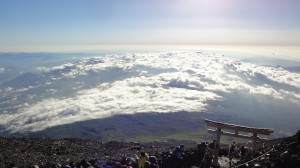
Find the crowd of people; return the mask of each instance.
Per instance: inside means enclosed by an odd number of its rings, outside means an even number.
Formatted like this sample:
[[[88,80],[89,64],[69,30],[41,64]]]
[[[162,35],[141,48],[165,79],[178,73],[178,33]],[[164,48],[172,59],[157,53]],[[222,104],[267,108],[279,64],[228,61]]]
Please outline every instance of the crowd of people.
[[[247,148],[245,146],[241,146],[238,150],[237,145],[234,141],[230,144],[228,149],[220,148],[215,139],[212,143],[205,142],[198,144],[196,149],[191,149],[185,150],[184,145],[175,146],[174,150],[168,152],[164,152],[160,155],[151,155],[143,151],[141,152],[139,157],[133,158],[125,158],[120,161],[112,163],[106,163],[98,159],[98,163],[104,168],[189,168],[193,166],[196,166],[200,168],[209,168],[214,165],[213,163],[217,161],[219,156],[228,156],[230,160],[235,157],[239,157],[242,158],[246,156],[247,152]]]
[[[258,145],[258,150],[254,152],[242,144],[239,144],[233,141],[227,146],[220,146],[215,139],[212,143],[205,142],[199,143],[196,148],[187,148],[183,145],[174,146],[170,148],[164,144],[156,143],[152,143],[147,145],[131,142],[130,143],[113,141],[105,143],[89,140],[63,139],[59,140],[47,139],[36,139],[0,138],[0,167],[9,168],[23,167],[42,168],[134,168],[189,168],[193,167],[202,168],[207,168],[214,167],[214,163],[218,159],[222,161],[223,159],[234,160],[235,165],[244,165],[249,163],[248,168],[257,166],[274,168],[285,167],[298,168],[300,164],[300,129],[294,136],[280,139],[271,140],[266,144]],[[83,155],[86,159],[80,161]],[[219,156],[225,156],[220,159]],[[236,161],[232,158],[238,158]]]
[[[210,168],[214,162],[218,160],[218,156],[224,155],[225,156],[229,156],[230,159],[237,156],[237,146],[235,142],[232,142],[229,146],[229,150],[227,149],[220,148],[215,139],[212,143],[204,142],[197,145],[197,148],[191,148],[185,149],[185,146],[182,144],[174,147],[173,150],[157,153],[149,153],[145,152],[143,148],[135,148],[131,150],[141,151],[140,152],[139,156],[135,155],[130,157],[123,156],[116,159],[107,158],[98,156],[95,156],[95,159],[83,160],[79,162],[70,161],[70,163],[61,165],[59,164],[51,164],[40,166],[35,165],[31,167],[38,168],[50,167],[59,168],[189,168],[193,166],[200,168]],[[239,153],[242,157],[246,155],[246,147],[242,146]],[[13,163],[7,165],[12,168],[15,167]]]
[[[262,144],[255,153],[242,144],[238,144],[233,141],[227,146],[220,146],[215,139],[212,143],[205,142],[199,143],[196,148],[187,148],[183,145],[174,146],[170,148],[166,148],[165,144],[149,145],[141,145],[138,143],[129,143],[112,141],[104,144],[95,141],[87,140],[65,139],[66,140],[34,139],[0,138],[0,167],[9,168],[25,167],[40,168],[192,168],[190,167],[205,168],[216,167],[214,164],[217,160],[228,159],[230,163],[234,158],[238,158],[233,165],[242,165],[250,168],[259,166],[264,167],[277,168],[284,167],[299,168],[300,162],[300,129],[294,136],[280,139],[271,140],[266,144]],[[78,161],[83,156],[89,159]],[[96,154],[101,150],[103,154]],[[219,156],[225,156],[220,159]],[[14,160],[14,156],[18,161]]]

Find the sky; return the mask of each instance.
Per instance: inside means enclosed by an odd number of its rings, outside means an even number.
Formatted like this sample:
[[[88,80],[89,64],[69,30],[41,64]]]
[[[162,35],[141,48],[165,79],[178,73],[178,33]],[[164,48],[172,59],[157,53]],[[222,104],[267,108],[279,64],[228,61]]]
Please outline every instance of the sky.
[[[88,49],[100,47],[144,45],[152,46],[163,45],[261,45],[300,46],[300,0],[294,0],[182,0],[108,0],[25,0],[0,0],[0,51],[29,51],[52,50],[64,48],[84,48]]]

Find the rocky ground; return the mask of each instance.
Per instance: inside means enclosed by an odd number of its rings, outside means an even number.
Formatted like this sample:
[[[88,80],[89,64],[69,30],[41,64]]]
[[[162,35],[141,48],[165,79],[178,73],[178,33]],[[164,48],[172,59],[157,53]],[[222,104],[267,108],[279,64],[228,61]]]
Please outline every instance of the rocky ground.
[[[136,142],[120,142],[112,141],[105,143],[99,141],[87,139],[65,139],[31,138],[0,138],[0,168],[11,167],[31,167],[35,166],[44,167],[60,167],[65,165],[76,164],[85,167],[84,165],[92,165],[95,167],[101,167],[95,158],[98,158],[106,162],[120,162],[127,158],[137,158],[142,150],[153,155],[158,155],[165,151],[173,150],[175,144],[179,144],[183,143],[189,147],[196,146],[196,142],[182,141],[154,142],[141,144]],[[85,162],[90,162],[86,164],[82,164]]]
[[[240,158],[240,161],[233,165],[233,167],[246,168],[250,167],[273,168],[300,168],[300,129],[295,136],[274,140],[271,141],[267,143],[265,148],[261,148],[251,156],[250,154],[244,158]]]
[[[159,164],[161,168],[176,168],[176,162],[172,155],[172,151],[176,145],[185,144],[185,157],[181,164],[187,167],[197,167],[204,166],[203,162],[204,153],[200,146],[194,142],[184,141],[153,142],[149,143],[125,142],[120,142],[112,141],[105,143],[96,140],[82,139],[67,139],[21,138],[0,138],[0,168],[13,167],[41,167],[90,167],[101,168],[106,166],[116,168],[130,164],[134,168],[136,167],[136,159],[142,150],[152,155],[156,156]],[[238,158],[230,166],[245,167],[296,168],[300,168],[300,130],[297,135],[287,138],[270,141],[265,148],[261,148],[253,155],[250,154],[243,158]],[[219,153],[224,155],[219,159],[222,167],[229,167],[229,164],[226,153],[227,149],[222,149]]]

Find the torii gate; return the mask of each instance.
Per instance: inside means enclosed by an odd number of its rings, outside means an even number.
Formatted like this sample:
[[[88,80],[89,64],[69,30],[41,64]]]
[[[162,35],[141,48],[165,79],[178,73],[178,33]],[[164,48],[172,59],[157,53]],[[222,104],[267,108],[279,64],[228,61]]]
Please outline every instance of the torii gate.
[[[270,135],[274,131],[270,129],[265,129],[249,127],[231,124],[213,121],[208,119],[205,119],[206,124],[211,127],[215,127],[217,128],[216,130],[210,129],[208,129],[208,133],[216,133],[217,135],[216,141],[218,145],[220,142],[221,135],[232,136],[230,137],[235,137],[239,138],[252,140],[252,150],[255,151],[256,149],[256,144],[258,141],[263,142],[263,141],[267,141],[269,139],[259,137],[258,134],[266,135]],[[252,133],[253,135],[251,136],[240,134],[239,135],[239,131],[241,132]],[[221,131],[224,129],[233,130],[234,132],[235,133]]]

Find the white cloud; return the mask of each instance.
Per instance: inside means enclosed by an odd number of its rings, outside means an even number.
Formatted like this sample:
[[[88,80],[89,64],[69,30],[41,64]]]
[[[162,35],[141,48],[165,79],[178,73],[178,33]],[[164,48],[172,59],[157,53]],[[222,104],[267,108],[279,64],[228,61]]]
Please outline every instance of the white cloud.
[[[267,85],[262,86],[254,87],[250,88],[250,94],[255,94],[270,95],[275,98],[282,99],[283,99],[283,98],[282,94],[278,92],[274,89]]]
[[[0,73],[2,73],[6,70],[5,69],[0,67]]]
[[[131,114],[147,112],[172,112],[183,111],[200,112],[205,111],[212,101],[222,101],[226,95],[236,91],[249,96],[256,95],[269,96],[279,100],[286,99],[300,104],[300,74],[286,71],[280,68],[265,67],[232,60],[226,57],[214,54],[187,52],[167,52],[163,53],[150,53],[119,55],[84,59],[76,63],[68,64],[51,68],[39,68],[44,73],[56,73],[55,79],[70,78],[75,78],[79,76],[85,75],[90,72],[99,72],[116,68],[119,68],[126,72],[140,72],[135,76],[112,82],[101,83],[97,86],[90,89],[85,89],[77,92],[74,97],[60,98],[47,98],[31,105],[25,104],[15,114],[0,114],[0,124],[5,125],[9,131],[36,131],[45,129],[53,126],[92,119],[101,118],[119,114]],[[78,84],[84,84],[86,81],[79,81],[74,83],[74,89],[79,89]],[[47,91],[53,93],[60,92],[56,89],[48,89]],[[147,67],[145,70],[140,67]]]
[[[281,68],[269,67],[262,66],[258,66],[253,64],[245,63],[240,63],[238,64],[236,63],[232,63],[228,65],[235,69],[235,71],[245,73],[245,75],[248,75],[252,77],[256,77],[257,75],[261,75],[267,79],[271,81],[283,84],[285,84],[299,88],[300,88],[300,74],[298,73],[296,73],[290,72]]]
[[[200,112],[205,110],[207,101],[221,99],[221,97],[211,92],[206,91],[188,90],[184,88],[165,88],[161,86],[168,85],[167,81],[162,81],[159,79],[169,75],[167,73],[160,76],[149,78],[140,77],[136,78],[130,78],[125,80],[112,83],[108,83],[102,84],[95,88],[78,92],[76,97],[64,99],[46,99],[34,105],[20,109],[19,113],[6,118],[5,121],[1,121],[2,124],[9,124],[8,129],[14,131],[38,131],[52,126],[97,118],[102,118],[118,114],[131,114],[145,112],[165,112],[188,111]],[[154,88],[154,83],[160,88]]]

